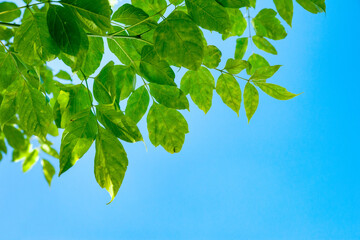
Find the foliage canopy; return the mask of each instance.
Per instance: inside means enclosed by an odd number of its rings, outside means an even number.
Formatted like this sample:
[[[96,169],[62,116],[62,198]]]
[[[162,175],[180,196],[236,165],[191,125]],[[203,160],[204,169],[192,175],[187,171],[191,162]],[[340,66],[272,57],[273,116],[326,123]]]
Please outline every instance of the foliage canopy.
[[[271,66],[263,56],[254,53],[247,59],[243,59],[249,44],[254,44],[261,51],[276,55],[277,51],[271,42],[287,38],[286,29],[278,15],[291,27],[293,16],[293,0],[273,0],[275,9],[256,9],[257,14],[251,19],[250,10],[256,8],[256,0],[132,0],[132,4],[123,4],[114,12],[107,0],[79,0],[40,1],[24,0],[24,5],[19,7],[13,2],[0,2],[0,127],[0,159],[12,148],[12,161],[16,162],[21,160],[24,172],[30,170],[39,158],[39,153],[43,152],[54,158],[59,159],[60,175],[70,169],[87,152],[94,142],[96,150],[94,172],[98,184],[110,193],[112,202],[123,181],[128,163],[127,155],[120,141],[133,143],[144,140],[136,124],[148,113],[146,118],[150,141],[155,146],[161,146],[171,154],[181,151],[189,125],[179,110],[189,110],[188,94],[197,106],[206,113],[210,110],[214,91],[219,94],[223,102],[238,115],[243,100],[248,122],[256,111],[259,101],[259,89],[275,99],[288,100],[296,96],[282,87],[267,81],[280,69],[280,65]],[[218,69],[222,56],[220,46],[208,45],[203,33],[207,30],[220,33],[224,42],[229,38],[237,38],[233,58],[227,59],[224,69]],[[303,8],[312,13],[326,12],[325,0],[296,0]],[[71,74],[62,69],[56,74],[45,64],[57,58],[71,68]],[[45,180],[50,184],[56,170],[48,160],[41,159]],[[98,72],[104,53],[108,49],[120,60],[121,66],[110,61]],[[59,154],[46,137],[58,136],[58,129],[63,129]],[[177,68],[187,68],[179,86],[175,81]],[[238,81],[246,81],[243,92]],[[214,71],[220,72],[220,76],[215,82]],[[249,77],[239,76],[245,72]],[[88,81],[94,83],[90,89]]]

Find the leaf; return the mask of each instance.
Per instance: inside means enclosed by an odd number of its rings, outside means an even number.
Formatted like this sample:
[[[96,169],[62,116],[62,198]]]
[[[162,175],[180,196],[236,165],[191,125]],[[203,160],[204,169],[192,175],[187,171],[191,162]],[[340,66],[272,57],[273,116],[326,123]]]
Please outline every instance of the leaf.
[[[205,50],[205,54],[204,56],[203,63],[206,67],[214,69],[215,68],[217,68],[221,61],[222,53],[217,47],[213,45],[209,45]]]
[[[134,66],[136,62],[141,60],[141,52],[138,52],[138,51],[133,43],[133,42],[138,40],[134,40],[123,38],[111,38],[113,39],[108,38],[107,40],[110,51],[124,64],[127,65],[133,64]],[[116,34],[119,36],[128,36],[128,35],[124,30],[123,32]],[[122,30],[118,27],[113,27],[116,32]]]
[[[42,144],[41,145],[41,149],[42,151],[50,156],[55,157],[53,158],[59,159],[60,156],[59,155],[57,151],[48,144],[44,143]]]
[[[180,109],[189,109],[189,104],[188,100],[183,92],[175,86],[171,86],[155,84],[156,83],[150,83],[149,85],[151,94],[157,101],[159,103],[169,108]]]
[[[86,63],[85,62],[87,59],[87,55],[89,48],[89,40],[86,33],[81,29],[80,34],[80,45],[79,50],[77,54],[73,56],[65,53],[63,52],[58,56],[60,60],[61,60],[72,69],[73,72],[75,73],[79,71],[83,68]],[[81,71],[81,75],[77,74],[79,75],[82,80],[83,76]]]
[[[228,59],[226,64],[225,69],[231,74],[238,74],[249,66],[248,62],[244,60],[232,59]]]
[[[250,7],[250,1],[248,0],[216,0],[218,3],[225,7],[230,8],[237,8]]]
[[[326,9],[325,0],[296,0],[304,9],[312,13],[317,14],[317,13],[326,12]]]
[[[58,127],[65,128],[69,124],[72,117],[77,114],[85,110],[90,108],[91,106],[92,97],[90,91],[86,87],[81,84],[77,85],[70,85],[62,88],[57,98],[57,102],[59,110],[58,114],[60,119],[54,118],[57,122]],[[59,127],[58,121],[60,121],[60,125]],[[89,100],[91,96],[91,101]]]
[[[140,8],[146,12],[149,16],[153,16],[152,18],[156,21],[164,14],[167,7],[167,5],[166,0],[131,0],[132,4],[136,7]]]
[[[236,42],[235,57],[234,55],[235,59],[237,59],[242,60],[247,50],[248,44],[248,38],[246,37],[242,38],[238,38]]]
[[[252,37],[254,43],[259,49],[272,54],[277,55],[277,50],[275,48],[269,41],[262,37],[256,35]]]
[[[230,21],[231,27],[223,33],[222,39],[225,40],[230,37],[233,36],[239,36],[243,35],[247,27],[247,22],[242,13],[239,9],[228,9],[227,12],[228,12]]]
[[[15,149],[19,149],[21,150],[26,149],[26,141],[22,132],[16,128],[10,125],[5,125],[3,129],[3,131],[9,145]]]
[[[250,6],[254,8],[255,10],[256,4],[256,0],[250,0]]]
[[[123,65],[115,65],[113,70],[115,83],[116,93],[116,99],[118,102],[125,99],[135,90],[136,80],[136,75],[135,70],[131,65],[127,66]]]
[[[146,80],[153,83],[168,85],[176,86],[175,81],[174,83],[175,75],[175,74],[169,65],[166,61],[160,59],[156,52],[154,51],[154,47],[150,46],[145,46],[142,51],[141,55],[140,70]]]
[[[250,80],[257,81],[261,80],[265,80],[272,77],[279,69],[282,66],[280,65],[277,65],[273,66],[268,66],[262,67],[257,69],[254,74],[250,77]]]
[[[97,134],[97,123],[96,118],[93,114],[90,109],[86,109],[72,117],[70,124],[68,125],[63,133],[61,142],[60,151],[60,169],[59,176],[65,172],[75,164],[88,150],[91,146]]]
[[[79,28],[74,15],[69,7],[63,7],[56,5],[50,5],[47,15],[47,23],[50,34],[60,49],[63,52],[72,56],[76,56],[80,49],[81,39],[81,35],[80,31],[83,31],[82,28]]]
[[[42,167],[43,169],[43,173],[46,180],[50,188],[52,180],[52,179],[55,174],[55,169],[52,164],[48,161],[44,159],[41,162]]]
[[[216,31],[220,33],[225,33],[231,26],[230,18],[226,9],[214,0],[211,1],[207,0],[185,0],[186,5],[189,14],[196,24],[205,29],[212,31]]]
[[[95,73],[95,72],[99,67],[101,63],[102,57],[103,59],[104,49],[104,42],[102,38],[101,38],[91,37],[93,38],[89,38],[89,44],[87,53],[82,66],[81,69],[84,74],[88,77]]]
[[[190,95],[195,104],[202,110],[203,110],[205,114],[208,112],[211,107],[212,103],[213,91],[215,88],[215,82],[214,78],[209,70],[203,67],[196,71],[187,71],[181,80],[181,89],[186,95],[190,93]]]
[[[9,41],[14,35],[14,31],[11,29],[3,27],[0,26],[0,40],[2,40]]]
[[[101,127],[99,129],[99,133],[96,139],[96,148],[94,168],[95,176],[96,180],[101,188],[105,188],[109,192],[111,199],[108,204],[112,202],[116,195],[120,187],[125,176],[125,173],[127,169],[128,163],[127,155],[122,145],[119,140],[108,131]]]
[[[252,21],[254,27],[257,35],[261,37],[266,37],[270,39],[276,40],[280,40],[285,38],[287,35],[286,31],[284,27],[278,19],[276,18],[277,12],[272,9],[262,9]]]
[[[145,20],[149,18],[149,16],[145,11],[130,4],[126,3],[116,10],[111,19],[114,21],[122,23],[128,25],[133,25]]]
[[[86,30],[95,33],[103,33],[111,28],[110,22],[110,18],[112,11],[108,0],[62,0],[62,4],[71,8]]]
[[[67,80],[73,81],[72,80],[70,74],[62,70],[61,70],[54,76],[60,79]]]
[[[38,155],[39,153],[37,149],[33,150],[25,159],[25,160],[22,165],[22,170],[24,173],[30,170],[35,164],[38,160]]]
[[[107,130],[108,130],[118,138],[128,142],[133,143],[143,140],[142,136],[135,122],[129,117],[123,114],[121,111],[113,109],[108,106],[104,105],[99,105],[96,107],[97,111],[97,116],[99,120]]]
[[[0,85],[0,92],[7,88],[8,87],[19,77],[16,64],[15,64],[14,60],[10,54],[11,53],[6,53],[0,52],[0,70],[1,68],[0,75],[0,80],[1,78]]]
[[[164,105],[154,103],[150,109],[147,119],[147,124],[149,135],[150,140],[155,147],[160,145],[164,147],[164,149],[170,153],[176,153],[180,152],[185,140],[185,135],[189,132],[187,123],[184,117],[177,110],[165,107]]]
[[[249,82],[245,85],[244,94],[244,103],[246,114],[248,121],[249,122],[256,111],[259,103],[259,94],[256,88]]]
[[[14,48],[19,54],[22,60],[27,64],[31,65],[35,65],[42,61],[50,61],[54,59],[60,52],[59,48],[51,36],[48,29],[46,17],[45,13],[34,13],[23,22],[17,30],[14,39]]]
[[[21,94],[19,97],[19,105],[18,112],[20,123],[21,128],[25,130],[28,135],[35,135],[41,138],[45,138],[48,133],[50,126],[52,122],[52,111],[43,93],[27,84],[25,83]]]
[[[21,13],[20,8],[19,10],[17,6],[15,3],[9,2],[1,2],[0,5],[0,21],[7,22],[11,22],[20,17]]]
[[[289,25],[290,26],[292,26],[293,10],[293,0],[273,0],[277,10],[279,14]]]
[[[149,95],[145,87],[146,86],[141,86],[141,87],[135,90],[130,97],[127,103],[127,104],[125,112],[126,116],[130,117],[134,122],[138,123],[144,115],[146,113],[149,103],[150,100]]]
[[[4,95],[3,101],[1,102],[0,111],[0,125],[1,127],[9,121],[15,116],[17,109],[16,99],[22,91],[22,89],[23,85],[17,80],[12,83],[5,91],[3,95]]]
[[[239,84],[233,76],[228,74],[221,74],[217,82],[216,89],[216,91],[219,95],[224,103],[237,113],[238,117],[239,116],[239,112],[242,99],[242,94],[241,89]]]
[[[281,100],[289,100],[301,94],[294,94],[290,92],[289,92],[284,88],[280,86],[274,84],[268,83],[259,82],[255,82],[256,87],[257,86],[264,92],[270,96],[276,99]]]
[[[115,95],[116,91],[115,87],[113,70],[114,66],[114,62],[111,61],[103,68],[99,74],[94,80],[93,91],[96,101],[102,104],[109,104],[113,103],[115,99]]]
[[[154,33],[154,45],[156,51],[160,57],[171,61],[180,66],[183,66],[191,70],[196,70],[200,68],[203,60],[204,52],[203,35],[198,27],[185,12],[178,11],[173,11],[164,21],[159,24]]]
[[[265,58],[260,55],[256,54],[252,54],[249,58],[248,61],[249,65],[247,69],[247,74],[249,75],[253,75],[257,69],[261,68],[262,67],[270,66],[270,65]]]

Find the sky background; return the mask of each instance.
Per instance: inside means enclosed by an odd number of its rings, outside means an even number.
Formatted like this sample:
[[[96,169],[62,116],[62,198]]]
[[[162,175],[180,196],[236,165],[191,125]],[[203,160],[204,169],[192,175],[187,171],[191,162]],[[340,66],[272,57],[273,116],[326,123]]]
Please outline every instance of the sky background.
[[[192,103],[190,112],[183,112],[189,124],[190,133],[186,135],[186,141],[180,154],[169,155],[162,147],[154,148],[150,143],[144,119],[139,125],[147,145],[147,152],[143,143],[124,144],[128,154],[129,165],[124,182],[115,200],[109,205],[105,205],[110,199],[107,192],[97,185],[93,172],[93,148],[70,170],[60,178],[54,177],[51,189],[47,186],[39,162],[29,173],[23,174],[19,163],[11,163],[9,157],[0,162],[0,240],[18,240],[165,239],[247,239],[252,240],[287,239],[360,239],[360,201],[359,106],[359,66],[360,44],[359,16],[360,0],[341,1],[327,0],[327,14],[313,15],[301,9],[296,3],[292,30],[287,26],[289,34],[285,40],[275,43],[279,56],[264,55],[272,65],[279,64],[284,65],[270,82],[282,85],[292,92],[304,94],[289,101],[279,101],[261,93],[259,108],[249,125],[242,107],[239,119],[214,93],[213,106],[206,116]],[[206,34],[209,43],[219,45],[223,53],[222,67],[228,58],[233,57],[236,37],[221,43],[217,34]],[[259,7],[274,7],[270,1],[259,1]],[[109,52],[101,65],[116,59]],[[55,69],[60,66],[55,62],[50,64]],[[58,171],[58,162],[52,160]],[[182,72],[175,81],[180,82]],[[59,148],[59,140],[54,143]]]

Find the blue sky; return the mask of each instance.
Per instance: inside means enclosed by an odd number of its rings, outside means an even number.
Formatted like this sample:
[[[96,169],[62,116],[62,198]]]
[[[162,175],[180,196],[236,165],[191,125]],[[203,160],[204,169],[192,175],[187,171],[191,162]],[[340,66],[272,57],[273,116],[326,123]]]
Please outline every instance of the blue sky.
[[[252,240],[287,239],[360,239],[360,179],[359,132],[358,91],[360,84],[358,78],[360,48],[358,43],[360,35],[358,10],[360,6],[359,0],[329,1],[327,3],[327,14],[313,15],[296,6],[293,24],[286,39],[275,44],[279,53],[276,57],[264,54],[271,63],[285,65],[270,82],[284,86],[295,93],[304,92],[301,96],[286,102],[275,100],[264,94],[260,94],[260,105],[251,123],[247,124],[243,106],[239,119],[221,100],[215,93],[212,108],[206,116],[192,104],[190,113],[184,112],[190,128],[182,152],[172,156],[160,148],[151,147],[144,120],[139,125],[146,140],[148,152],[142,143],[124,145],[128,153],[129,165],[124,182],[113,204],[105,205],[109,199],[107,192],[98,186],[93,175],[93,148],[69,171],[60,178],[55,177],[50,190],[46,184],[39,164],[26,174],[21,174],[21,166],[5,158],[0,164],[0,239],[8,240],[137,239],[247,239]],[[217,35],[209,35],[209,42],[221,46],[223,61],[232,56],[235,46],[234,39],[221,44]],[[108,53],[102,64],[106,64],[113,56]]]

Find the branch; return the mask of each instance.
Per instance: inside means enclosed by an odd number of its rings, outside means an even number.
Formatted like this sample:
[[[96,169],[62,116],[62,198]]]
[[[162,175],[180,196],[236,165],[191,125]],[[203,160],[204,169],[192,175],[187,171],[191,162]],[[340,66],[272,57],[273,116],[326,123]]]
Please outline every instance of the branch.
[[[18,24],[10,23],[0,22],[0,26],[2,26],[16,28],[17,28],[21,26]]]

